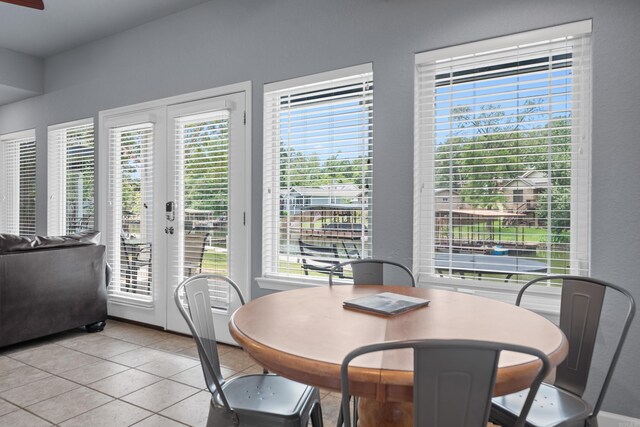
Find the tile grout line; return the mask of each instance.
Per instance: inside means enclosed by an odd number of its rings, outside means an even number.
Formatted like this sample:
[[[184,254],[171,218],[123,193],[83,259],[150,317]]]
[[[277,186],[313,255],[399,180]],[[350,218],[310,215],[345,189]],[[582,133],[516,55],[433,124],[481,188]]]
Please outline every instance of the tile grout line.
[[[30,381],[13,388],[23,387],[48,378],[57,378],[72,383],[78,387],[47,399],[31,403],[29,406],[60,396],[82,387],[107,396],[109,401],[57,423],[48,420],[34,413],[26,407],[7,400],[7,402],[17,408],[2,416],[21,410],[56,426],[86,413],[117,401],[146,411],[151,414],[135,423],[141,422],[155,415],[169,419],[183,425],[189,425],[169,416],[162,415],[160,412],[180,403],[204,391],[209,392],[207,387],[195,387],[190,384],[171,378],[199,365],[180,370],[168,377],[157,375],[138,369],[138,367],[154,361],[153,359],[135,366],[126,365],[109,359],[130,352],[140,349],[154,350],[175,357],[183,357],[200,362],[198,358],[182,352],[189,349],[189,346],[172,351],[149,346],[171,339],[171,337],[152,342],[145,345],[140,345],[136,348],[107,356],[88,353],[79,348],[67,347],[61,342],[74,340],[81,341],[87,334],[56,341],[46,342],[39,345],[8,354],[2,353],[1,355],[27,366],[47,374],[44,378]],[[96,358],[95,362],[65,370],[58,373],[54,373],[18,359],[11,355],[31,350],[36,351],[40,348],[49,345],[54,345],[64,349]],[[193,388],[195,392],[158,411],[153,411],[121,399],[127,396],[163,380],[167,380]],[[160,380],[119,397],[112,396],[90,386],[91,384],[131,370],[157,376]],[[83,367],[89,367],[101,362],[110,362],[125,368],[123,371],[112,374],[88,384],[84,384],[72,379],[61,377],[65,373]],[[227,366],[221,365],[233,373],[226,378],[230,378],[246,372],[255,367],[255,363],[241,370],[237,370]],[[136,343],[107,334],[99,335],[128,344],[137,345]],[[220,355],[239,349],[229,345]]]

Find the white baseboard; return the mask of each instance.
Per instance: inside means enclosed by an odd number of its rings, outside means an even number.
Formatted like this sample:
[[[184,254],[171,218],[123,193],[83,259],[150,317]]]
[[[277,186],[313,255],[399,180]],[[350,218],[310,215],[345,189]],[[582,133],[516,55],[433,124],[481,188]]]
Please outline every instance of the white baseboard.
[[[598,421],[599,427],[640,427],[640,419],[628,417],[608,412],[600,411],[598,415]]]

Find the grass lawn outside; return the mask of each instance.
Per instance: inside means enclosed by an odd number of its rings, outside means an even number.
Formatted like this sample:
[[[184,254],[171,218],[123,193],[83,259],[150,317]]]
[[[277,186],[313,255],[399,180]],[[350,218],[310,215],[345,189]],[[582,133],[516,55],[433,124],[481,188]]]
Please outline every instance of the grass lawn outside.
[[[228,275],[228,255],[226,251],[218,251],[214,250],[210,247],[206,247],[203,257],[202,268],[203,273],[215,273],[219,274]]]

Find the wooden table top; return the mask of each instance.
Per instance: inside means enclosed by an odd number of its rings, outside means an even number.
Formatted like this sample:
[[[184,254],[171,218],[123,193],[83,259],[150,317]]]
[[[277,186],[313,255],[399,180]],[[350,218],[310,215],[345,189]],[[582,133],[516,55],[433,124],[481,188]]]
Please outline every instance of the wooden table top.
[[[531,311],[509,304],[477,296],[449,291],[398,286],[341,286],[317,287],[276,293],[256,299],[237,310],[231,319],[229,326],[232,336],[258,362],[271,371],[300,382],[340,391],[339,369],[344,356],[356,347],[379,342],[412,339],[470,339],[505,342],[538,348],[549,356],[552,366],[556,366],[566,357],[568,346],[565,336],[554,324]],[[408,401],[412,400],[413,365],[411,349],[364,355],[351,363],[350,376],[353,394],[382,401]],[[431,305],[392,317],[387,317],[345,309],[342,301],[380,292],[392,292],[429,299]],[[502,395],[526,388],[537,371],[539,363],[534,357],[504,351],[501,356],[494,395]]]

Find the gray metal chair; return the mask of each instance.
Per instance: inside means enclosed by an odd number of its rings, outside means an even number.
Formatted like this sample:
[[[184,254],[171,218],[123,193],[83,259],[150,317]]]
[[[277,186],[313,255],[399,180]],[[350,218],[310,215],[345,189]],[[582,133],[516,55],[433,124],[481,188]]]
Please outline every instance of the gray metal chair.
[[[152,264],[152,252],[151,243],[145,242],[136,242],[132,243],[121,236],[121,250],[120,254],[121,266],[121,270],[125,280],[125,291],[139,293],[148,293]],[[147,269],[145,283],[142,283],[139,277],[140,272],[143,268]],[[141,289],[138,289],[139,284]]]
[[[357,259],[343,262],[333,266],[330,270],[329,275],[329,285],[333,287],[333,276],[344,277],[344,271],[346,266],[351,266],[353,278],[353,283],[357,285],[384,285],[385,270],[397,270],[406,274],[412,286],[415,287],[415,278],[410,269],[399,263],[393,261],[377,259]]]
[[[567,337],[569,344],[569,352],[567,357],[557,368],[554,385],[543,383],[536,395],[536,403],[527,416],[527,426],[597,426],[597,417],[635,312],[635,302],[630,293],[621,287],[599,280],[585,277],[560,275],[537,278],[525,284],[518,294],[515,305],[520,305],[524,293],[531,286],[541,281],[550,280],[558,280],[562,282],[562,289],[559,327]],[[611,290],[620,294],[629,302],[618,340],[611,358],[609,367],[594,406],[582,398],[587,384],[605,295]],[[494,399],[490,418],[492,422],[502,425],[512,425],[520,412],[523,400],[521,393],[516,393]],[[615,309],[622,310],[622,306]]]
[[[329,274],[332,267],[339,264],[338,251],[335,244],[328,246],[322,246],[314,245],[299,239],[300,254],[302,263],[301,266],[305,275],[309,275],[309,271],[326,274]]]
[[[184,237],[184,276],[188,277],[202,272],[203,257],[204,255],[206,243],[210,233],[199,234],[197,233],[187,233]]]
[[[306,427],[310,419],[314,427],[322,427],[322,415],[319,392],[317,388],[292,381],[273,374],[244,375],[225,380],[221,374],[209,294],[209,280],[226,282],[237,294],[242,305],[244,299],[237,285],[230,279],[224,276],[215,274],[201,274],[186,279],[176,288],[174,299],[191,332],[196,343],[207,387],[212,395],[207,426],[254,426],[258,427],[281,426],[292,426]],[[184,289],[185,308],[181,297]]]
[[[350,427],[348,370],[352,359],[367,353],[410,348],[414,350],[413,425],[424,427],[485,427],[489,414],[500,354],[503,350],[533,355],[541,360],[541,367],[533,381],[521,415],[513,425],[519,427],[524,426],[525,418],[538,388],[550,369],[549,360],[543,352],[533,348],[503,343],[466,340],[413,340],[373,344],[358,348],[349,353],[344,359],[341,366],[342,408],[345,415],[345,426]]]

